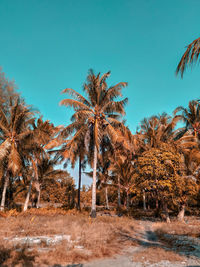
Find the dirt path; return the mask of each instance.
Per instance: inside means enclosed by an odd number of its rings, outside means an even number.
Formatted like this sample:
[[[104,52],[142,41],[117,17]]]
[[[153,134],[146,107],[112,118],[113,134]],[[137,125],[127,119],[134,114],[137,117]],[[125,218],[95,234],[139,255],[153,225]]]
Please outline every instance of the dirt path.
[[[155,263],[151,263],[147,261],[145,262],[138,262],[134,257],[138,253],[143,252],[145,253],[148,248],[164,248],[164,244],[159,241],[157,236],[154,230],[154,223],[147,221],[137,221],[141,226],[141,231],[137,233],[137,240],[140,246],[131,247],[127,248],[123,251],[122,251],[121,255],[116,255],[115,257],[101,260],[97,260],[89,263],[78,265],[76,266],[87,267],[112,267],[110,266],[117,267],[159,267],[186,267],[184,266],[193,267],[200,267],[200,258],[198,259],[193,257],[189,257],[183,261],[177,262],[170,262],[170,260],[165,260]]]

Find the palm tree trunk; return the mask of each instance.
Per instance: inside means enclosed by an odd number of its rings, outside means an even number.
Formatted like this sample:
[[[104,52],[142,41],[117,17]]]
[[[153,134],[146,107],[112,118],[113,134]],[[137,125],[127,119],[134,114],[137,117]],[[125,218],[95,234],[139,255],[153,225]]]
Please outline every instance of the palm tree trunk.
[[[89,215],[93,218],[96,218],[96,173],[97,157],[97,148],[95,143],[94,148],[94,154],[93,169],[93,178],[92,193],[92,204],[91,215]]]
[[[105,193],[106,203],[106,209],[109,210],[109,206],[108,195],[108,190],[106,185],[105,189]]]
[[[40,184],[39,187],[37,198],[37,201],[36,208],[39,208],[40,202],[40,197],[41,195]]]
[[[81,155],[79,158],[79,176],[78,191],[78,198],[77,209],[80,210],[81,210],[80,205],[80,196],[81,182]]]
[[[129,194],[127,190],[126,195],[127,193],[126,200],[126,207],[128,211],[129,209]]]
[[[31,181],[30,182],[28,191],[25,201],[24,205],[24,209],[22,210],[26,211],[28,209],[28,205],[30,197],[32,186],[33,177],[31,177]]]
[[[166,222],[169,223],[171,222],[170,219],[168,210],[166,201],[163,206],[164,206],[164,211],[166,218]]]
[[[41,192],[39,180],[38,171],[38,163],[36,158],[35,160],[35,170],[34,168],[35,174],[35,181],[36,179],[35,183],[35,187],[37,191],[37,197],[36,208],[39,208],[40,198]]]
[[[185,209],[185,204],[183,204],[181,208],[181,209],[178,214],[177,219],[182,222],[184,221]]]
[[[145,190],[143,190],[143,209],[146,210],[146,197]]]
[[[120,191],[120,186],[121,188],[120,183],[120,178],[118,175],[118,206],[119,210],[121,206],[121,202]]]
[[[159,202],[157,196],[156,197],[156,210],[159,210]]]
[[[0,210],[3,211],[4,211],[5,205],[6,191],[8,186],[9,178],[7,173],[6,172],[4,186],[2,194],[1,205]]]

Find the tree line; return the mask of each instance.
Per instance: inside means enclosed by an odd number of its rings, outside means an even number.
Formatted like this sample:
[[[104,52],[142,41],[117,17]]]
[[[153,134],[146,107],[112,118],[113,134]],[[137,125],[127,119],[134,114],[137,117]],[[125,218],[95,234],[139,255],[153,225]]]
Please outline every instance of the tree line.
[[[83,95],[70,88],[66,88],[63,93],[68,95],[68,98],[62,100],[60,104],[74,109],[74,113],[71,118],[71,123],[65,127],[55,126],[49,121],[44,121],[38,111],[26,104],[23,98],[17,93],[14,83],[9,81],[1,70],[0,75],[0,173],[1,181],[0,186],[1,210],[12,206],[19,194],[23,203],[23,208],[25,212],[31,199],[35,206],[39,207],[41,196],[42,200],[67,203],[73,207],[76,202],[77,209],[81,210],[81,175],[86,166],[91,166],[92,172],[85,172],[92,178],[91,197],[91,217],[96,218],[97,189],[105,192],[106,207],[109,208],[109,200],[116,201],[118,211],[120,214],[123,203],[128,210],[142,202],[144,210],[154,207],[157,213],[163,210],[166,220],[170,221],[168,209],[177,211],[179,220],[183,220],[186,206],[198,207],[200,198],[200,149],[199,145],[200,135],[200,100],[193,100],[189,102],[188,107],[177,107],[171,116],[165,113],[143,119],[135,134],[131,132],[124,119],[126,105],[129,99],[123,98],[122,91],[128,85],[125,81],[109,87],[107,81],[110,75],[110,71],[104,74],[96,74],[90,69],[86,81],[83,85]],[[62,164],[65,168],[70,163],[73,169],[78,162],[79,170],[78,189],[76,193],[74,181],[66,170],[56,168]],[[184,72],[187,62],[191,63],[192,59],[188,61],[188,55],[195,56],[187,50],[177,68],[177,72]],[[109,192],[117,196],[114,200]],[[181,121],[181,127],[177,126]]]

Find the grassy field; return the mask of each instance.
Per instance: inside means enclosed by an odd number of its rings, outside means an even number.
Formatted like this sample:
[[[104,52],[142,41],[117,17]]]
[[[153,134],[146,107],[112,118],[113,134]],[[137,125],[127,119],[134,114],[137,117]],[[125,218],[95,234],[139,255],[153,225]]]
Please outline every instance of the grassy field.
[[[79,214],[76,212],[67,212],[58,209],[52,210],[39,209],[39,210],[34,209],[24,213],[15,213],[17,212],[2,213],[0,219],[0,238],[1,242],[0,251],[0,266],[47,266],[57,264],[77,263],[87,261],[92,259],[111,256],[119,253],[124,247],[132,245],[138,245],[134,241],[134,236],[141,228],[134,219],[126,217],[116,217],[100,216],[95,219],[91,220],[88,214]],[[66,235],[70,236],[70,242],[64,240],[57,243],[48,245],[43,242],[39,245],[21,244],[13,244],[12,240],[17,238],[26,237],[49,236],[55,235]]]
[[[200,238],[200,220],[196,217],[186,217],[186,223],[181,223],[174,220],[171,224],[149,220],[143,217],[136,219],[125,216],[121,217],[113,216],[107,216],[103,213],[99,214],[96,219],[91,219],[86,211],[81,213],[74,210],[69,211],[65,211],[61,209],[48,209],[31,209],[26,212],[19,213],[14,210],[0,214],[0,266],[51,266],[81,263],[87,262],[96,259],[106,258],[120,253],[130,247],[137,248],[133,258],[135,262],[148,262],[153,264],[164,260],[168,260],[176,262],[181,262],[191,255],[195,256],[195,250],[191,239],[187,241],[187,238]],[[59,238],[67,236],[68,240],[61,239],[54,242],[47,243],[44,238]],[[151,231],[156,238],[156,242],[148,240],[148,233]],[[32,243],[29,242],[31,238],[40,242]],[[145,238],[149,243],[144,246],[143,242]]]

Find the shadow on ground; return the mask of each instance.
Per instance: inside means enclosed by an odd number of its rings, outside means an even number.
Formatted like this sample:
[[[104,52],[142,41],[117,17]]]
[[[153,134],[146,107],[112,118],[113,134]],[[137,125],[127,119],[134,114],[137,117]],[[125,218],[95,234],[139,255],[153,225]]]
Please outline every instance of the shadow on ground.
[[[14,250],[16,249],[8,249],[2,246],[0,248],[0,266],[2,267],[15,266],[19,264],[21,264],[21,266],[27,266],[31,267],[35,265],[32,264],[34,264],[36,255],[33,255],[26,251],[26,248],[23,248],[19,251]],[[7,262],[9,263],[6,263]]]
[[[38,255],[35,255],[26,250],[28,249],[26,248],[21,249],[23,250],[17,251],[14,249],[8,249],[1,246],[0,249],[0,265],[1,267],[18,266],[20,263],[20,266],[28,267],[32,267],[35,266],[35,257]],[[66,265],[54,264],[53,267],[83,267],[83,264],[70,264]]]
[[[149,248],[155,248],[155,247],[163,249],[167,251],[171,251],[181,256],[184,256],[188,258],[191,257],[195,257],[197,260],[200,259],[200,239],[183,235],[174,235],[164,234],[160,235],[150,229],[152,228],[148,226],[145,229],[144,233],[138,233],[136,237],[133,237],[123,233],[120,233],[122,239],[124,240],[128,240],[138,244],[139,245],[144,249]],[[187,267],[200,267],[200,265],[191,265]]]

